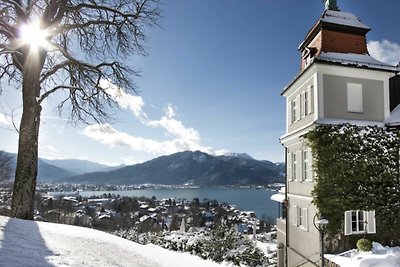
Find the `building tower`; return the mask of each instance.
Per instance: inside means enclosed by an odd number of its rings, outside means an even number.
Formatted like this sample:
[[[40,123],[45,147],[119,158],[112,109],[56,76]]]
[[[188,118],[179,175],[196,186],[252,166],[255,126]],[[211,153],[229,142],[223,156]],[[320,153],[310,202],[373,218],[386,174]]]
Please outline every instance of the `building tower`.
[[[348,123],[358,125],[378,125],[384,127],[386,122],[390,121],[391,113],[400,102],[400,85],[398,73],[399,68],[378,61],[369,55],[367,47],[366,35],[371,29],[358,18],[350,13],[340,11],[336,0],[326,0],[323,14],[308,32],[304,40],[298,47],[301,55],[300,71],[296,78],[283,90],[282,94],[286,100],[286,133],[279,139],[285,148],[286,168],[286,189],[283,197],[273,197],[274,200],[282,202],[283,216],[277,220],[278,240],[282,247],[279,251],[278,260],[278,266],[320,266],[320,239],[318,230],[313,226],[313,219],[318,211],[312,203],[312,192],[314,185],[313,159],[311,151],[303,137],[308,132],[319,124],[335,124]]]

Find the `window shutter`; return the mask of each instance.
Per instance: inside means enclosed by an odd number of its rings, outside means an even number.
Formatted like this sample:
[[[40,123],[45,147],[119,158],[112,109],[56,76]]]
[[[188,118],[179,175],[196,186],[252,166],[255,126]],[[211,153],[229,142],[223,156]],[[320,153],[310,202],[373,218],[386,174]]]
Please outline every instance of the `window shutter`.
[[[351,83],[347,83],[347,110],[350,112],[363,112],[363,93],[362,84]]]
[[[352,235],[352,211],[345,211],[345,215],[344,230],[344,234],[347,235]]]
[[[312,149],[310,148],[308,148],[308,175],[307,173],[308,177],[305,179],[311,180],[309,181],[313,181],[313,163],[312,165],[313,160],[312,153]]]
[[[286,162],[287,166],[286,165],[287,172],[287,180],[290,181],[292,180],[292,153],[288,153],[287,158],[287,164]]]
[[[376,226],[375,211],[367,211],[365,215],[365,216],[367,223],[367,233],[370,234],[375,234],[376,232]]]
[[[291,101],[286,102],[288,103],[288,109],[287,111],[289,115],[289,118],[288,125],[291,125],[293,122],[293,102]]]
[[[303,110],[304,102],[303,104],[304,100],[304,96],[302,92],[299,96],[299,104],[300,114],[300,118],[303,118],[305,115]]]
[[[301,105],[300,96],[299,94],[296,98],[296,121],[300,119],[301,117]]]
[[[303,217],[305,230],[308,231],[308,210],[309,209],[305,208],[303,210]]]
[[[314,95],[313,90],[314,92],[314,87],[315,86],[311,85],[308,90],[309,92],[309,97],[308,106],[309,104],[308,110],[309,114],[313,113],[314,111]]]
[[[293,207],[293,224],[294,226],[298,226],[298,208],[295,204]]]
[[[302,150],[300,150],[296,152],[296,166],[297,168],[296,173],[296,177],[298,181],[302,181],[303,173],[302,174],[302,169],[303,159]]]

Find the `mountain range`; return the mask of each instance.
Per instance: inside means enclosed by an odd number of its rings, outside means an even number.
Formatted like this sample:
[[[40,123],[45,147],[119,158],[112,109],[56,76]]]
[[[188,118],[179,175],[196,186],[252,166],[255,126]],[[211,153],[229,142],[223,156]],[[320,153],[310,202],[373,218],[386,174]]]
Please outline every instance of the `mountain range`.
[[[66,160],[57,160],[39,159],[38,172],[38,182],[57,182],[103,184],[153,184],[176,185],[188,184],[202,186],[241,185],[264,185],[283,181],[284,163],[275,163],[264,160],[256,160],[250,156],[244,153],[232,153],[221,156],[215,156],[199,151],[185,151],[166,156],[162,156],[143,163],[129,166],[124,166],[112,167],[85,160],[68,159]],[[7,153],[12,156],[12,164],[14,169],[16,164],[16,155]]]
[[[193,152],[189,151],[185,151],[166,156],[162,156],[143,163],[124,167],[113,171],[89,173],[64,179],[65,182],[75,183],[114,184],[142,184],[149,183],[153,184],[176,185],[189,184],[193,185],[204,186],[241,185],[264,185],[283,181],[284,164],[276,164],[269,161],[262,161],[256,160],[245,154],[241,154],[221,156],[213,156],[203,152],[197,151]]]

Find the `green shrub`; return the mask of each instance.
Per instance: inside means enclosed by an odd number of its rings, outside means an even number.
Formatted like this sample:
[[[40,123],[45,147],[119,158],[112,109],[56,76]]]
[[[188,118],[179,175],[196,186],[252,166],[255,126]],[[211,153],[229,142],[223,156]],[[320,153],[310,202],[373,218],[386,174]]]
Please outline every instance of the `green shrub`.
[[[369,240],[363,238],[358,240],[356,245],[359,250],[362,251],[371,251],[372,249],[372,242]]]

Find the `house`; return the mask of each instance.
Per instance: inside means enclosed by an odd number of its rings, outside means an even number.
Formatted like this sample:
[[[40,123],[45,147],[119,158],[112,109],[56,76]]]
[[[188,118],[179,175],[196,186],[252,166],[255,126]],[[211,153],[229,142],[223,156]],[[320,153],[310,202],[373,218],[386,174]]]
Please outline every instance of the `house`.
[[[320,266],[320,235],[314,224],[318,214],[318,210],[312,203],[312,192],[314,185],[313,157],[312,152],[303,136],[320,124],[337,124],[348,123],[358,125],[398,126],[400,119],[400,108],[396,109],[400,101],[400,84],[399,67],[380,62],[369,55],[367,47],[366,35],[371,29],[356,16],[350,13],[340,11],[335,0],[325,0],[325,9],[322,15],[309,31],[304,40],[298,47],[301,55],[300,71],[296,78],[283,90],[282,94],[286,100],[286,132],[280,140],[285,149],[286,169],[286,189],[272,198],[282,204],[282,211],[277,221],[277,236],[280,247],[278,258],[278,266]],[[365,218],[371,220],[370,226],[374,226],[374,213],[367,214],[363,211],[348,211],[345,216],[348,224],[362,222]]]

